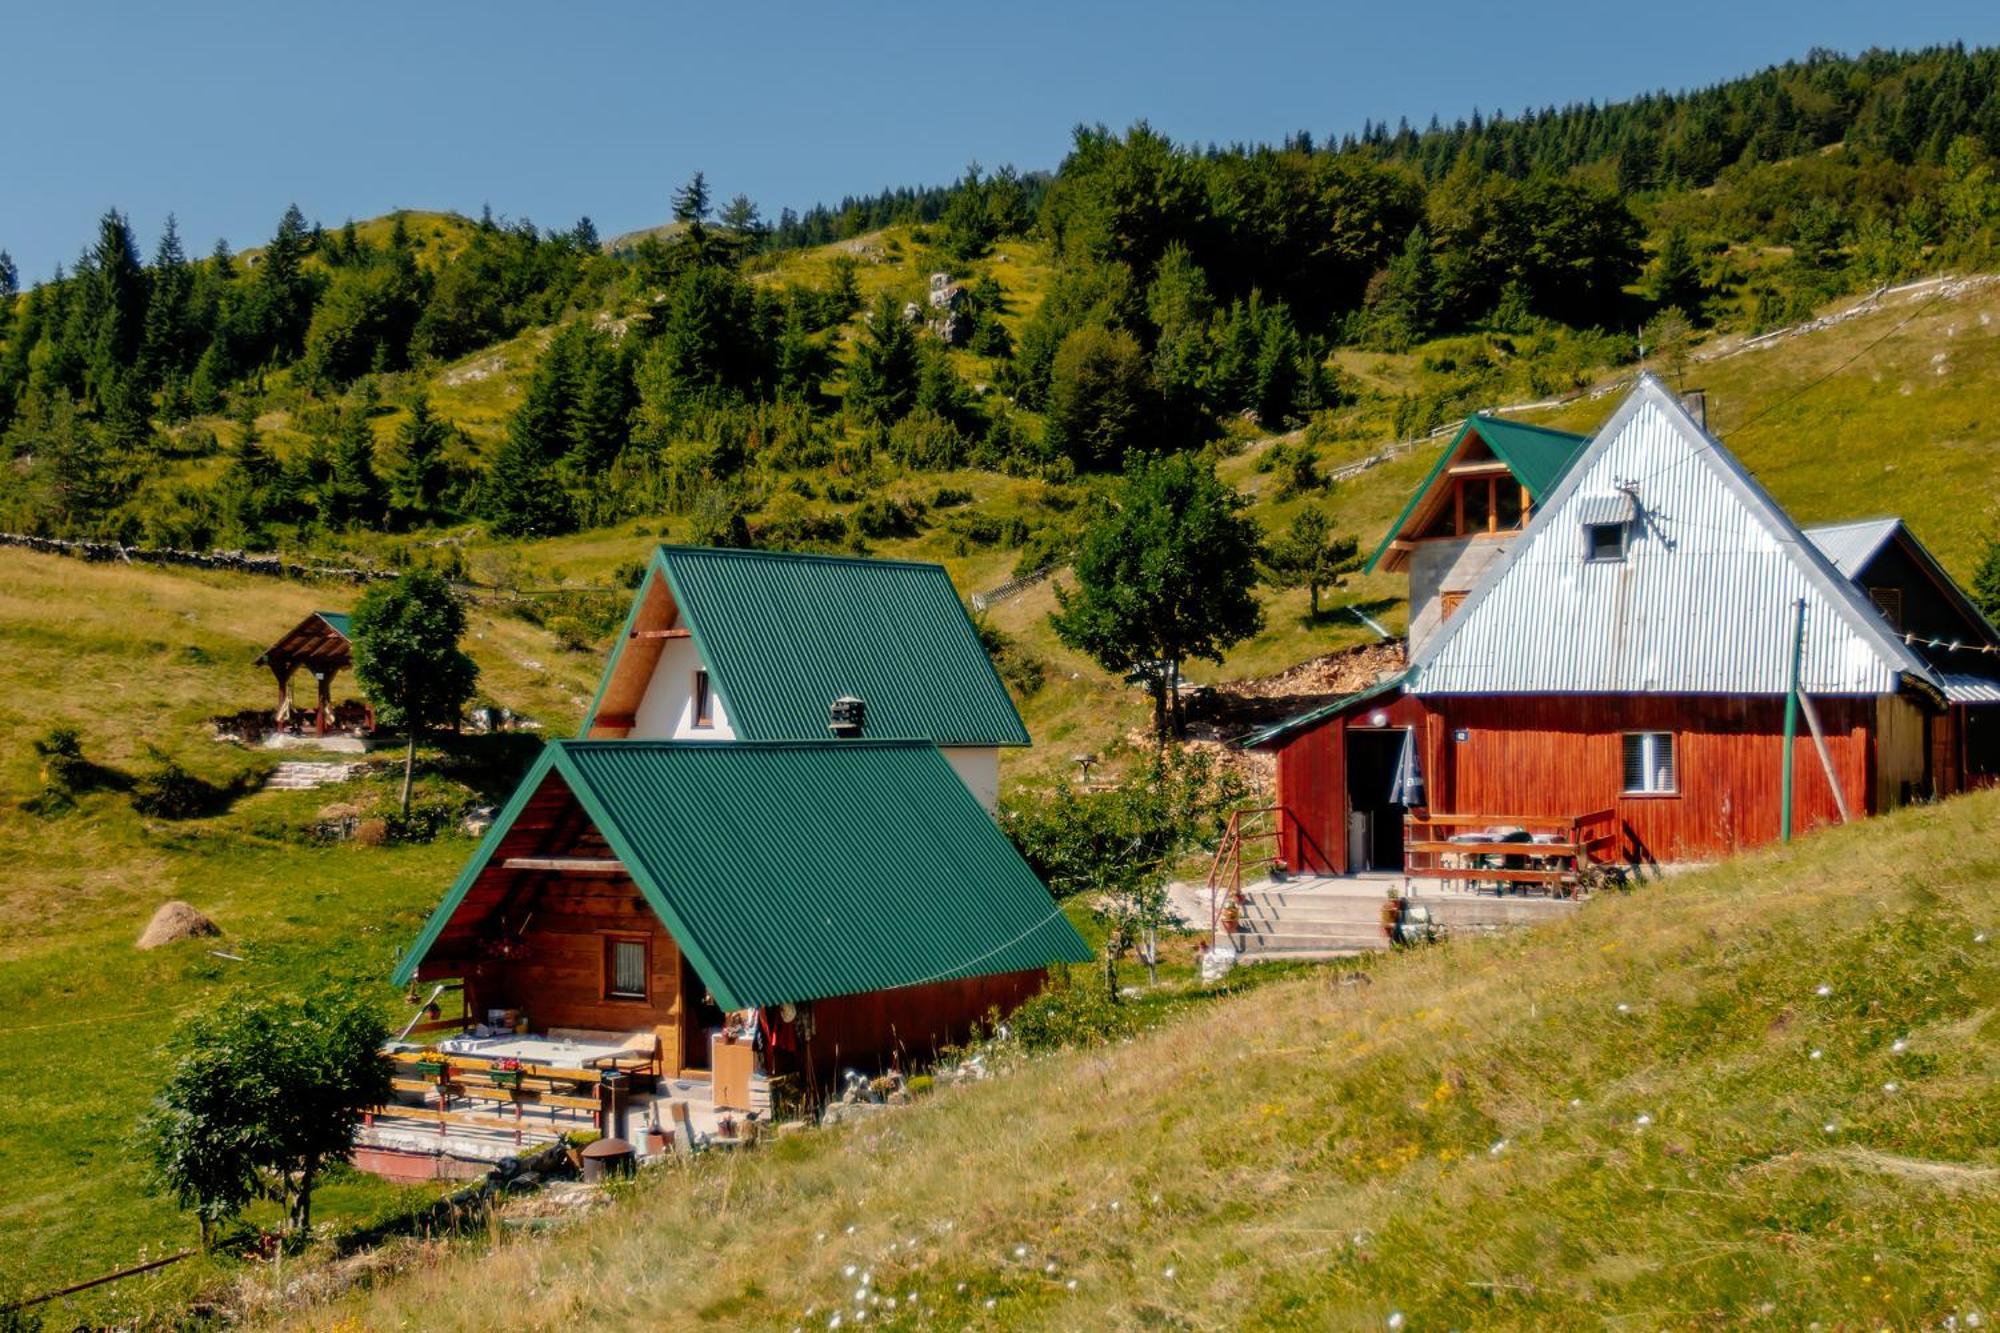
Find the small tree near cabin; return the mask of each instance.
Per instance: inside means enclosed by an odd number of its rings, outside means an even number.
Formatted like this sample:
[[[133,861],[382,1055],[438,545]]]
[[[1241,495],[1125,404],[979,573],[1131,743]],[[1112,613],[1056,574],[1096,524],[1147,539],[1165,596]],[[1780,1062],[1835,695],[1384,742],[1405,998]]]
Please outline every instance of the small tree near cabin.
[[[1254,521],[1242,514],[1243,498],[1217,478],[1210,462],[1193,454],[1177,454],[1129,467],[1112,509],[1089,528],[1074,566],[1078,586],[1056,586],[1059,609],[1050,620],[1063,643],[1089,654],[1108,671],[1144,673],[1154,692],[1156,734],[1162,739],[1185,732],[1178,692],[1182,664],[1192,656],[1219,663],[1225,650],[1260,630],[1263,614],[1254,594],[1261,535]]]
[[[1267,555],[1267,563],[1280,587],[1306,587],[1309,592],[1309,624],[1319,622],[1321,589],[1335,584],[1359,565],[1357,540],[1351,536],[1336,536],[1325,510],[1314,505],[1300,511],[1283,537],[1273,544]]]
[[[351,625],[355,676],[385,723],[406,729],[406,757],[400,808],[407,815],[410,803],[415,749],[420,732],[454,720],[472,695],[479,668],[458,646],[467,624],[463,604],[445,581],[430,571],[413,571],[371,589],[355,608]]]
[[[1152,979],[1156,980],[1158,929],[1178,924],[1165,891],[1176,862],[1186,855],[1217,846],[1230,814],[1249,796],[1250,788],[1238,769],[1217,766],[1207,753],[1166,747],[1110,791],[1081,792],[1067,783],[1007,804],[1001,822],[1026,861],[1059,898],[1085,895],[1095,917],[1107,927],[1104,960],[1105,983],[1112,1001],[1118,1001],[1117,962],[1137,947]]]
[[[218,1226],[236,1216],[251,1199],[262,1195],[282,1202],[289,1232],[298,1239],[310,1233],[312,1191],[329,1163],[349,1160],[362,1114],[390,1097],[390,1070],[380,1050],[389,1032],[380,1010],[349,989],[335,986],[303,1000],[268,998],[230,1003],[184,1022],[168,1046],[174,1061],[154,1109],[142,1128],[158,1184],[196,1215],[206,1247]]]

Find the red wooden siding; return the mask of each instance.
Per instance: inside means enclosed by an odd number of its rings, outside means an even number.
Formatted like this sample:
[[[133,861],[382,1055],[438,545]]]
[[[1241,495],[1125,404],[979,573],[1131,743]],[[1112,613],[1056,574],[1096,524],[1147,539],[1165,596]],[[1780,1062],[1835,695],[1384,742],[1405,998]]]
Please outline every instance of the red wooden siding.
[[[1277,797],[1299,829],[1289,859],[1302,869],[1340,873],[1346,868],[1346,732],[1386,712],[1388,725],[1416,727],[1430,808],[1442,813],[1572,815],[1610,808],[1619,815],[1623,854],[1649,861],[1708,859],[1777,839],[1779,835],[1783,701],[1773,697],[1607,696],[1439,696],[1370,702],[1294,736],[1278,752]],[[1833,764],[1853,815],[1873,814],[1875,699],[1816,698]],[[1623,796],[1622,734],[1629,731],[1665,731],[1674,734],[1678,794],[1637,797]],[[1838,821],[1838,809],[1809,732],[1801,719],[1794,755],[1794,827],[1799,832]]]
[[[1285,823],[1281,854],[1287,864],[1307,873],[1340,873],[1345,870],[1346,842],[1344,728],[1334,719],[1295,734],[1277,753],[1276,800],[1289,816]]]
[[[824,1083],[832,1080],[842,1067],[856,1067],[872,1074],[893,1064],[904,1069],[933,1061],[944,1046],[962,1041],[971,1027],[996,1008],[1003,1017],[1040,989],[1046,974],[1038,969],[859,994],[819,1001],[813,1005],[814,1035],[811,1042],[815,1076]],[[775,1062],[781,1069],[797,1058],[780,1051]]]
[[[1709,858],[1774,840],[1780,833],[1783,700],[1768,698],[1680,696],[1484,697],[1432,698],[1444,730],[1445,761],[1431,770],[1433,807],[1454,813],[1575,814],[1607,808],[1616,810],[1625,844],[1620,852],[1651,862]],[[1816,699],[1835,769],[1854,815],[1870,813],[1874,699]],[[1621,734],[1641,730],[1673,733],[1678,793],[1670,796],[1624,797]],[[1794,747],[1794,828],[1800,832],[1839,820],[1834,795],[1803,722]]]

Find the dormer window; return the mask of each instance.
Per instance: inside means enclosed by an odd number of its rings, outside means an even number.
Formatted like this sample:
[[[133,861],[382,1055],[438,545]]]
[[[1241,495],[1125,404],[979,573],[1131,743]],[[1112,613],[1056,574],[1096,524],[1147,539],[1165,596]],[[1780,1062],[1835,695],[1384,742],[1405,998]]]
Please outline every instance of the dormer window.
[[[1593,562],[1622,562],[1626,556],[1628,524],[1621,522],[1586,524],[1585,531],[1587,558]]]
[[[1635,496],[1623,489],[1606,493],[1578,495],[1575,499],[1573,513],[1583,532],[1585,558],[1591,562],[1621,562],[1626,559],[1631,529],[1638,515]]]
[[[691,724],[694,728],[706,729],[714,727],[714,706],[708,670],[699,667],[693,674],[691,712]]]

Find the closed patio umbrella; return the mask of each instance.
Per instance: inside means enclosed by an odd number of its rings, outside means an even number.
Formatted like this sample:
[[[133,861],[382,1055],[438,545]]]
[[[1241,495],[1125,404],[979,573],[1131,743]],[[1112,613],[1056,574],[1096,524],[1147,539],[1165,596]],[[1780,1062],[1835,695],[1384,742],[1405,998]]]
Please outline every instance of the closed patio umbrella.
[[[1414,739],[1414,729],[1406,729],[1389,795],[1390,803],[1414,808],[1424,805],[1424,786]]]

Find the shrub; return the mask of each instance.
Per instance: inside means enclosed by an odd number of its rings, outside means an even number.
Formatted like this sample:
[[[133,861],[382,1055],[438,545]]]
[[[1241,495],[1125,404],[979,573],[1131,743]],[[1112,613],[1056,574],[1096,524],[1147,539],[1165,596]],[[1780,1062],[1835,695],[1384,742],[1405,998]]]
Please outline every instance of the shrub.
[[[1006,1023],[1006,1029],[1025,1050],[1037,1051],[1103,1044],[1132,1033],[1135,1024],[1129,1010],[1115,1003],[1102,985],[1076,983],[1065,966],[1052,970],[1047,988],[1018,1008]]]
[[[151,765],[135,782],[130,799],[133,809],[143,816],[174,820],[199,818],[216,812],[226,802],[227,792],[199,777],[157,747],[148,746]]]

